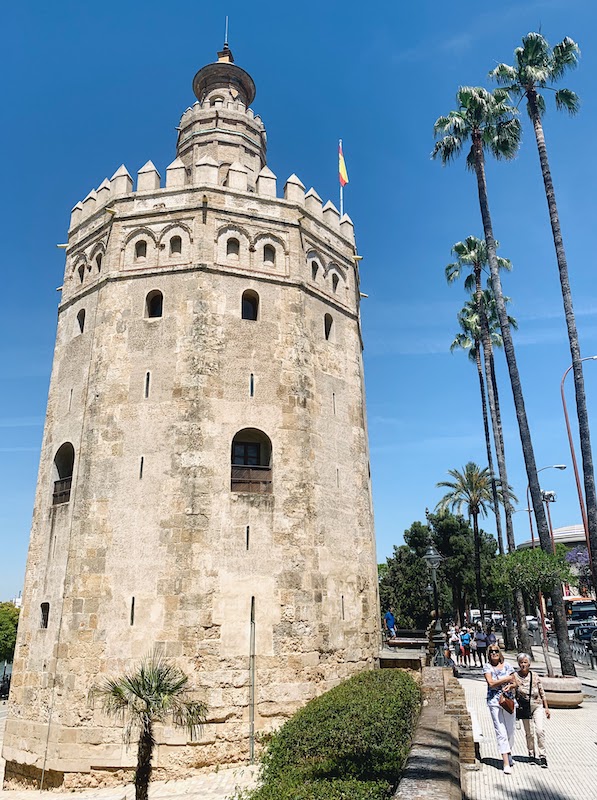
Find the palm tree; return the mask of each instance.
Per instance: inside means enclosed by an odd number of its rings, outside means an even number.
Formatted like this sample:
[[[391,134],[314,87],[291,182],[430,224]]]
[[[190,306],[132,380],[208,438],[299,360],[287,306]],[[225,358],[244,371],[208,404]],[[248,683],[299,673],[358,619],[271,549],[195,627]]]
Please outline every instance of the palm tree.
[[[488,467],[482,468],[472,462],[468,462],[462,472],[455,469],[447,471],[454,481],[443,481],[436,484],[440,488],[446,488],[450,490],[437,504],[436,509],[441,512],[449,510],[460,514],[465,506],[469,518],[473,523],[475,572],[476,593],[482,620],[484,616],[484,607],[481,578],[479,516],[486,516],[488,509],[492,509],[492,498],[491,475]],[[502,493],[500,490],[499,494],[510,494],[510,492]]]
[[[487,150],[497,158],[512,159],[517,152],[520,139],[520,124],[514,115],[515,109],[511,106],[509,93],[501,88],[492,92],[480,87],[460,87],[457,93],[458,109],[437,119],[434,128],[435,136],[442,136],[436,143],[432,156],[447,164],[457,157],[470,139],[471,145],[466,161],[467,165],[476,175],[478,195],[493,289],[513,395],[521,442],[537,527],[542,546],[546,550],[551,539],[543,506],[532,442],[507,312],[502,289],[487,193],[485,169],[485,151]],[[567,630],[561,585],[553,584],[551,595],[562,671],[563,675],[576,675]]]
[[[508,485],[504,443],[498,389],[495,377],[492,334],[496,331],[498,324],[496,304],[490,289],[484,291],[482,285],[482,273],[486,270],[488,263],[487,247],[485,241],[474,236],[470,236],[454,245],[452,251],[457,257],[457,262],[447,265],[445,272],[448,283],[452,283],[466,272],[465,287],[468,291],[474,292],[476,311],[483,348],[489,406],[501,485]],[[524,652],[532,652],[523,594],[518,589],[515,593],[516,616],[521,647]],[[513,553],[516,549],[512,519],[512,509],[508,497],[504,497],[504,508],[508,551]],[[514,642],[511,611],[508,607],[506,612],[507,640]],[[511,271],[512,266],[508,259],[497,257],[499,269]],[[510,327],[516,329],[516,322],[509,316]],[[499,509],[495,497],[496,519],[499,519]],[[498,335],[499,346],[502,347],[503,339]],[[500,244],[496,241],[496,249]],[[504,298],[507,304],[509,298]],[[491,459],[489,465],[492,471]]]
[[[495,475],[493,467],[493,458],[487,410],[487,403],[485,387],[485,381],[481,359],[481,333],[478,316],[476,299],[466,303],[457,316],[461,329],[456,335],[450,347],[451,352],[457,349],[468,351],[469,359],[476,364],[480,390],[483,420],[488,467],[491,480],[492,494],[492,501],[495,515],[498,544],[498,549],[501,556],[504,552],[503,540]]]
[[[484,241],[473,236],[469,236],[464,241],[456,243],[451,250],[457,257],[456,262],[450,264],[444,269],[448,283],[454,283],[466,271],[470,272],[465,279],[465,290],[475,293],[476,314],[483,351],[487,381],[487,391],[500,480],[504,486],[508,484],[503,436],[497,387],[492,380],[491,373],[492,345],[486,310],[486,306],[483,302],[482,271],[488,266],[487,249]],[[512,509],[506,497],[504,505],[507,538],[509,550],[515,549],[514,534],[512,522]],[[512,265],[508,259],[498,258],[498,268],[510,270]]]
[[[129,742],[133,727],[139,730],[135,791],[136,800],[147,800],[152,767],[151,762],[155,742],[153,727],[155,723],[163,723],[169,720],[176,726],[186,728],[191,739],[199,732],[206,719],[207,708],[205,704],[189,699],[189,678],[176,666],[172,664],[155,650],[132,672],[117,678],[106,679],[91,690],[91,695],[100,698],[103,710],[109,715],[121,718],[125,726],[125,739]]]
[[[542,123],[542,116],[545,111],[545,101],[539,89],[554,89],[550,84],[558,81],[568,69],[576,67],[580,53],[578,45],[570,38],[566,37],[552,48],[541,34],[532,32],[523,38],[522,45],[515,50],[515,67],[501,63],[489,74],[501,84],[507,86],[509,91],[520,97],[526,97],[528,112],[533,125],[547,201],[560,281],[573,370],[587,510],[587,520],[593,568],[593,579],[597,582],[597,499],[581,355],[574,312],[566,257]],[[554,90],[556,108],[574,115],[579,111],[579,97],[569,89]]]

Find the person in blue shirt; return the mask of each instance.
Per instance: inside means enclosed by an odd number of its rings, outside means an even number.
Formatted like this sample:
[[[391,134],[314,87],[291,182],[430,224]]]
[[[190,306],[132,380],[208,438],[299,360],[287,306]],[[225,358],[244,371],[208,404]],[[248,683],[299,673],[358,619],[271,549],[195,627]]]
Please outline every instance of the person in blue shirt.
[[[387,632],[388,638],[394,638],[396,634],[396,624],[394,615],[393,611],[395,610],[391,606],[384,616],[384,624]]]
[[[463,649],[463,657],[465,666],[470,667],[470,651],[471,635],[467,628],[463,628],[460,635],[460,639],[461,645]]]

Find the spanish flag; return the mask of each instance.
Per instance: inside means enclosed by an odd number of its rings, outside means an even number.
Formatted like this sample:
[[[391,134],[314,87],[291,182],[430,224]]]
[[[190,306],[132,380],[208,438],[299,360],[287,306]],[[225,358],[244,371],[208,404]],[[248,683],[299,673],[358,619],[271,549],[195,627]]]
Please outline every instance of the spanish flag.
[[[345,162],[342,149],[342,139],[339,142],[339,180],[341,187],[344,187],[349,181]]]

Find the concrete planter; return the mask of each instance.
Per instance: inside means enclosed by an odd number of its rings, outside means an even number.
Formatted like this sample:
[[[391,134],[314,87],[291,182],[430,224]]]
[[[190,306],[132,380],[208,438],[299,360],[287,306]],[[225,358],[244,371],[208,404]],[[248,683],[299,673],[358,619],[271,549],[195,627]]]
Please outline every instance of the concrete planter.
[[[556,677],[541,676],[541,680],[546,696],[547,701],[550,708],[574,708],[579,706],[583,700],[582,684],[580,678],[576,677],[564,677],[560,676]]]

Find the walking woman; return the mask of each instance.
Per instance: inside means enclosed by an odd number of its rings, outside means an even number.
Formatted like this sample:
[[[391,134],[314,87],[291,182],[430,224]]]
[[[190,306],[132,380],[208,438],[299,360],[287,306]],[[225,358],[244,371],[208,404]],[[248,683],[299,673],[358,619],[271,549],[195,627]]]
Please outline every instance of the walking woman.
[[[524,653],[520,653],[517,657],[519,669],[515,676],[517,681],[517,696],[523,716],[521,717],[525,731],[529,758],[535,758],[535,734],[537,741],[537,750],[541,768],[548,768],[545,745],[545,718],[550,719],[550,714],[543,686],[540,677],[530,670],[530,657]]]
[[[511,713],[499,703],[504,696],[513,701],[513,690],[517,687],[515,671],[511,665],[504,662],[504,657],[497,644],[492,644],[488,649],[488,663],[484,664],[483,671],[488,685],[487,698],[487,704],[492,718],[499,752],[503,760],[503,770],[505,774],[510,774],[513,766],[512,751],[514,740],[515,721],[514,702],[511,703],[512,711]]]

